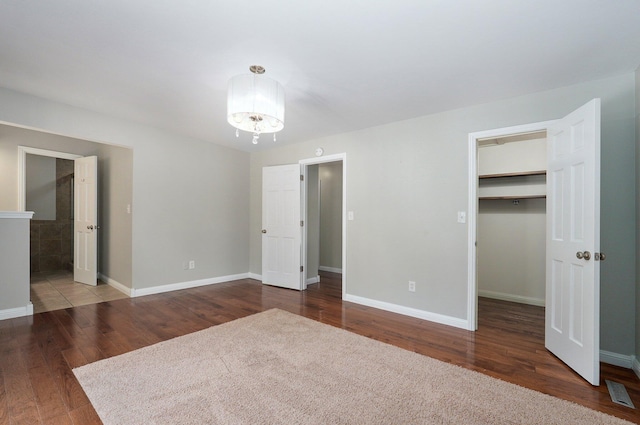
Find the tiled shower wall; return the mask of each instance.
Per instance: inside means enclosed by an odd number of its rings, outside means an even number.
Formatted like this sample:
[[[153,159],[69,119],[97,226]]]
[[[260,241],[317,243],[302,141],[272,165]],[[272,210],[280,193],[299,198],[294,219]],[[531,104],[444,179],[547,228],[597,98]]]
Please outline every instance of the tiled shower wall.
[[[56,220],[31,220],[30,228],[31,248],[31,272],[39,272],[65,270],[73,270],[73,186],[74,164],[73,160],[56,159]]]

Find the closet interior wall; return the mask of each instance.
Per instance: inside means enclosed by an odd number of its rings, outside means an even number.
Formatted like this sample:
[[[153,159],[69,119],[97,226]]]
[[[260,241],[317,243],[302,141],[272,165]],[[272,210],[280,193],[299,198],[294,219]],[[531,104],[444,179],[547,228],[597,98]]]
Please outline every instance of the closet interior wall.
[[[546,133],[535,133],[481,141],[478,146],[479,196],[477,239],[478,243],[478,296],[543,306],[545,301],[546,209]]]

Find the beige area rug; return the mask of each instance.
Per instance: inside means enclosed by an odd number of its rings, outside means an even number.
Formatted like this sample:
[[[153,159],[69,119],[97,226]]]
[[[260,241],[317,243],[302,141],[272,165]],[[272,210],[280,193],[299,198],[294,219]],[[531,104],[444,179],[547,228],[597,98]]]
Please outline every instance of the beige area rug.
[[[274,309],[77,368],[74,372],[104,424],[455,424],[630,424],[625,421],[552,397],[289,313]]]

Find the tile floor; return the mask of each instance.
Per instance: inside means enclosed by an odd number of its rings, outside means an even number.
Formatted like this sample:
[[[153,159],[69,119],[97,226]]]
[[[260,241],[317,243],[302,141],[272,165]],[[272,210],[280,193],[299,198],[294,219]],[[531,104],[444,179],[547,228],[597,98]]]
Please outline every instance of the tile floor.
[[[128,298],[127,295],[99,280],[97,287],[74,282],[72,273],[63,271],[57,272],[50,272],[32,273],[30,286],[31,300],[35,313],[57,310],[77,306],[97,303],[119,299]]]

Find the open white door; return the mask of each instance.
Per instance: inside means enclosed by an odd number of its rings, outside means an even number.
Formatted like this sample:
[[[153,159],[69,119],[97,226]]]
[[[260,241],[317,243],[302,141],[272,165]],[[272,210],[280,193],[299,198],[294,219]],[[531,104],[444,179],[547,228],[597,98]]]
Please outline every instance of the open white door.
[[[74,181],[74,281],[90,285],[97,286],[97,163],[97,156],[82,157],[75,160]]]
[[[599,275],[600,227],[600,99],[594,99],[582,107],[560,120],[548,130],[547,213],[545,346],[549,350],[593,385],[599,385],[599,315],[600,293]]]
[[[262,283],[298,290],[302,290],[301,249],[301,229],[300,164],[267,167],[263,168],[262,211]]]

